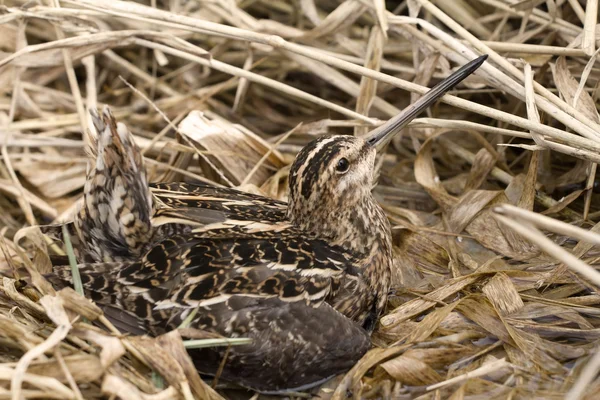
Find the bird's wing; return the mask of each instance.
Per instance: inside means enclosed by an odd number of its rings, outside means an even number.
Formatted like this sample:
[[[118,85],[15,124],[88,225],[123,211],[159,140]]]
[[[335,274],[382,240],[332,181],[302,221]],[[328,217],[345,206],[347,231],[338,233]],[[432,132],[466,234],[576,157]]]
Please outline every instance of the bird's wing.
[[[286,203],[265,197],[244,192],[235,189],[223,188],[201,183],[195,184],[180,182],[174,183],[158,183],[150,184],[155,210],[152,216],[152,224],[156,230],[154,237],[149,239],[149,243],[176,234],[202,228],[205,236],[222,236],[223,231],[225,236],[244,236],[247,232],[259,230],[279,230],[282,223],[285,227]],[[70,235],[77,258],[81,262],[95,262],[94,258],[86,255],[87,247],[83,244],[73,220],[65,223],[39,226],[43,233],[60,242],[64,242],[62,229],[65,224]]]
[[[151,185],[156,207],[154,218],[155,225],[173,222],[195,225],[202,225],[229,220],[252,221],[266,223],[277,223],[285,220],[286,203],[265,197],[244,192],[235,189],[223,188],[201,183],[194,184],[178,182],[176,183],[156,183]]]
[[[240,296],[234,296],[224,303],[211,306],[209,311],[202,310],[198,314],[197,321],[206,325],[213,324],[221,328],[222,334],[233,337],[248,337],[253,340],[251,344],[229,348],[221,348],[189,350],[198,370],[204,373],[214,375],[225,357],[226,362],[221,374],[221,379],[230,380],[250,388],[261,391],[279,392],[305,390],[334,375],[344,372],[353,366],[368,349],[370,345],[369,335],[361,327],[332,308],[327,302],[313,308],[297,302],[292,303],[283,301],[277,298],[263,299],[253,299]]]
[[[215,374],[225,355],[227,359],[221,378],[232,379],[245,386],[260,390],[286,390],[307,387],[348,369],[367,351],[370,343],[368,335],[360,326],[334,309],[326,301],[338,291],[344,276],[357,273],[352,267],[357,261],[352,255],[319,239],[304,237],[290,229],[278,232],[261,232],[235,237],[206,238],[202,233],[174,236],[159,243],[139,262],[92,264],[81,265],[79,269],[86,295],[103,309],[106,317],[120,330],[136,334],[150,333],[159,334],[177,327],[186,321],[190,327],[229,337],[250,337],[253,343],[226,350],[219,348],[195,350],[191,353],[200,372]],[[56,285],[70,284],[71,276],[68,267],[56,267],[50,280]]]
[[[284,302],[297,302],[316,307],[337,291],[344,273],[352,273],[350,266],[356,262],[352,255],[321,240],[302,237],[294,232],[285,231],[281,232],[260,232],[238,237],[206,237],[201,234],[176,235],[157,244],[139,262],[84,264],[79,268],[84,288],[92,299],[101,305],[112,304],[134,313],[143,320],[153,317],[153,310],[164,310],[163,314],[171,318],[193,308],[208,306],[228,301],[233,296],[252,298],[277,298]],[[57,266],[51,279],[55,283],[69,284],[71,280],[69,267]]]

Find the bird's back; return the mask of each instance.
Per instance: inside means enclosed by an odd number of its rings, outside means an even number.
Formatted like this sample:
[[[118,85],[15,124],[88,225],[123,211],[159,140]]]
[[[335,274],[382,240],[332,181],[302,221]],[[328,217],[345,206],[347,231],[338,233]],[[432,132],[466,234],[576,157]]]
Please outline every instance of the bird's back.
[[[340,289],[344,277],[357,271],[355,266],[361,259],[320,239],[310,237],[280,223],[280,230],[246,231],[243,227],[232,230],[217,229],[211,232],[192,232],[174,236],[159,242],[139,261],[128,262],[85,264],[79,267],[86,295],[103,308],[106,316],[121,330],[136,334],[150,332],[155,335],[175,329],[188,319],[189,327],[227,337],[250,337],[254,343],[230,349],[223,377],[233,379],[255,389],[292,389],[314,382],[324,374],[333,375],[346,369],[359,359],[369,346],[368,334],[358,325],[331,306],[328,302]],[[191,352],[199,371],[210,374],[215,373],[224,355],[221,349],[208,349]],[[71,285],[71,274],[68,267],[57,266],[50,279],[55,286]],[[316,358],[319,362],[318,372],[312,372]]]

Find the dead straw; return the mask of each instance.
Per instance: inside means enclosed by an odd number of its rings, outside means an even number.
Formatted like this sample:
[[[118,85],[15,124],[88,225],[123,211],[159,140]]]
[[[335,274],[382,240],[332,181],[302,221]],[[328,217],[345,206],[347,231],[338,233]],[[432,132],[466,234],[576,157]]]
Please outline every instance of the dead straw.
[[[503,398],[593,399],[600,388],[598,373],[600,202],[597,197],[597,167],[600,151],[598,1],[521,1],[477,0],[435,1],[331,0],[307,1],[184,1],[54,0],[44,3],[16,0],[0,9],[0,144],[0,227],[6,242],[0,262],[4,277],[0,285],[0,392],[10,398],[223,398],[198,377],[184,347],[248,343],[243,338],[182,341],[179,330],[156,339],[123,336],[93,303],[70,290],[53,294],[43,276],[51,267],[48,255],[61,255],[60,242],[49,245],[23,226],[72,219],[80,204],[91,140],[87,109],[109,105],[117,119],[129,128],[143,152],[151,180],[190,180],[230,186],[286,200],[288,166],[300,148],[316,136],[327,134],[362,134],[383,123],[464,62],[484,53],[491,55],[484,67],[407,127],[378,162],[378,185],[373,191],[394,224],[393,294],[373,336],[374,348],[341,379],[301,396],[428,399],[476,397]],[[24,264],[33,276],[31,283],[45,294],[7,276]],[[66,235],[66,250],[76,278],[77,267]]]

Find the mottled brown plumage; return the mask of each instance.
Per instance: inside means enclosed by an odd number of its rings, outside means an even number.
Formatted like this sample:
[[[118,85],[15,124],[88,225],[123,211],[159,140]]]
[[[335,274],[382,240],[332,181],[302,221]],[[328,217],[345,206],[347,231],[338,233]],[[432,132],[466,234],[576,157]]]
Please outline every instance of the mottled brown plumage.
[[[303,389],[351,367],[369,348],[369,334],[386,303],[393,260],[389,222],[371,194],[376,151],[421,110],[481,65],[481,58],[423,98],[419,103],[374,132],[368,140],[349,136],[320,137],[302,149],[291,166],[289,202],[284,203],[230,189],[179,183],[147,185],[141,157],[124,126],[115,124],[107,110],[94,122],[99,133],[98,154],[84,190],[85,205],[70,228],[77,237],[80,270],[86,294],[99,304],[116,326],[126,332],[160,334],[176,328],[186,319],[191,327],[230,337],[251,337],[252,344],[231,348],[221,377],[251,388],[267,392]],[[199,371],[214,375],[224,355],[223,349],[190,350]],[[71,284],[69,268],[57,265],[50,279],[56,286]]]
[[[156,230],[151,223],[153,212],[153,199],[148,183],[142,154],[125,125],[116,122],[109,109],[107,107],[100,117],[95,110],[91,111],[93,124],[97,133],[90,152],[92,159],[88,169],[84,190],[84,202],[73,222],[66,225],[71,237],[78,260],[82,262],[100,262],[123,261],[140,258],[150,246]],[[61,225],[43,227],[44,232],[62,240]]]

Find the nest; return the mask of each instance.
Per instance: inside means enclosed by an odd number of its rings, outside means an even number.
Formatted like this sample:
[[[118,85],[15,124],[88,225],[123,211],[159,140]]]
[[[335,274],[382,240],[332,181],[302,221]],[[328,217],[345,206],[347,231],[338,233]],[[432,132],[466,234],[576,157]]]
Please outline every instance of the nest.
[[[195,180],[231,186],[286,200],[287,168],[299,148],[321,134],[363,134],[400,111],[454,69],[480,54],[489,53],[487,64],[396,137],[381,160],[375,194],[392,221],[397,262],[394,271],[394,293],[373,337],[374,346],[350,372],[301,397],[421,399],[460,398],[595,398],[600,390],[600,352],[595,351],[600,337],[599,251],[600,204],[596,191],[596,164],[600,159],[600,122],[597,106],[600,71],[595,64],[600,44],[597,1],[515,1],[482,0],[428,1],[339,0],[145,1],[81,0],[15,1],[0,7],[0,117],[2,142],[0,168],[0,225],[2,232],[0,267],[4,274],[0,289],[0,387],[1,398],[100,398],[155,399],[236,397],[218,382],[205,382],[195,373],[177,330],[160,338],[126,337],[116,334],[97,307],[70,289],[55,293],[41,277],[49,269],[47,243],[28,226],[66,220],[78,209],[86,169],[90,122],[87,109],[109,104],[118,120],[126,124],[143,150],[151,181]],[[41,294],[19,280],[24,266]],[[36,248],[21,248],[18,239],[27,236]]]

